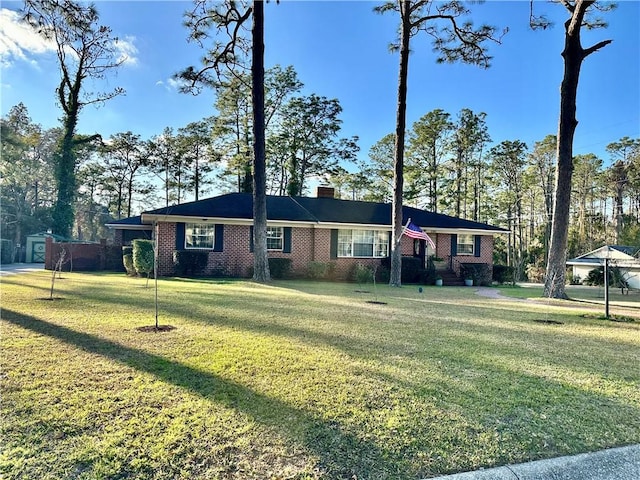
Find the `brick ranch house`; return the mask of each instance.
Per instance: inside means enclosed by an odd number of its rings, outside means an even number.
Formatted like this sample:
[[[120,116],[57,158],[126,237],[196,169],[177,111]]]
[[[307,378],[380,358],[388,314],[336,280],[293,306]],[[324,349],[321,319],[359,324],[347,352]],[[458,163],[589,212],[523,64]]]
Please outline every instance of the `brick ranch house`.
[[[345,278],[355,264],[379,265],[382,258],[389,257],[391,238],[391,204],[336,199],[332,188],[318,187],[318,197],[267,196],[267,215],[268,221],[267,244],[270,257],[290,258],[293,274],[305,275],[310,262],[334,262],[337,278]],[[158,249],[158,270],[160,275],[170,276],[174,273],[173,254],[175,250],[203,250],[208,252],[208,261],[204,274],[221,273],[236,277],[248,277],[253,266],[253,204],[252,193],[232,193],[145,212],[138,216],[106,224],[115,230],[115,244],[126,245],[136,238],[151,238],[154,223],[157,229]],[[486,264],[492,271],[493,243],[494,235],[508,233],[504,229],[476,222],[404,206],[403,211],[403,225],[409,217],[428,234],[437,246],[435,252],[422,240],[415,240],[403,235],[401,246],[403,256],[420,257],[423,263],[431,254],[444,260],[440,268],[459,274],[460,265],[469,263]]]

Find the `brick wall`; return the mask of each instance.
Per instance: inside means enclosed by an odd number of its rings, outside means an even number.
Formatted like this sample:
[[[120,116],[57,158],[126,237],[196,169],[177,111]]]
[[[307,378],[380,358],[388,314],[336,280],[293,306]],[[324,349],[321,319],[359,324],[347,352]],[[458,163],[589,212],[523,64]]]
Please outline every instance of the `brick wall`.
[[[60,268],[64,271],[96,271],[101,270],[120,271],[124,271],[122,259],[122,250],[120,246],[107,245],[105,239],[98,243],[76,243],[54,242],[52,238],[48,237],[45,240],[45,269],[52,270],[58,267],[57,263],[62,258],[63,263]]]
[[[482,235],[480,243],[480,256],[470,255],[456,255],[453,259],[452,265],[455,273],[459,275],[460,263],[475,263],[480,264],[484,263],[489,265],[490,273],[492,272],[494,240],[493,236],[489,235]],[[449,234],[438,234],[436,244],[436,256],[443,259],[448,263],[451,259],[451,242],[452,236]]]
[[[448,263],[451,257],[451,234],[437,234],[435,239],[432,235],[431,239],[432,238],[436,244],[436,257],[441,258]]]
[[[236,277],[248,277],[253,266],[253,254],[250,250],[250,225],[224,225],[224,239],[222,252],[208,251],[208,260],[204,275],[221,274]],[[292,244],[291,253],[271,251],[267,254],[271,258],[290,258],[292,262],[292,268],[294,272],[306,272],[306,268],[312,257],[314,243],[312,229],[293,227],[292,232]],[[173,252],[176,248],[176,223],[160,223],[159,237],[161,240],[159,244],[159,271],[162,276],[173,275]],[[328,241],[326,246],[328,258]]]
[[[371,266],[380,265],[381,259],[345,258],[330,259],[330,251],[331,229],[292,227],[291,253],[270,251],[267,255],[271,258],[291,258],[293,274],[302,276],[306,275],[308,264],[313,261],[334,263],[336,278],[346,279],[356,264]],[[209,251],[207,265],[204,275],[221,274],[236,277],[248,277],[253,266],[253,255],[250,249],[250,227],[246,225],[224,225],[223,252]],[[159,261],[158,270],[160,275],[169,276],[174,275],[173,260],[173,252],[176,248],[176,223],[159,223]],[[454,258],[463,263],[491,263],[493,250],[493,237],[483,235],[481,245],[481,257],[460,255]],[[437,245],[436,255],[449,261],[451,249],[451,236],[447,234],[431,235]],[[413,256],[413,239],[404,236],[401,242],[402,255]]]
[[[176,248],[176,223],[157,223],[158,251],[158,264],[157,268],[159,276],[169,276],[173,275],[174,268],[173,265],[173,252]]]

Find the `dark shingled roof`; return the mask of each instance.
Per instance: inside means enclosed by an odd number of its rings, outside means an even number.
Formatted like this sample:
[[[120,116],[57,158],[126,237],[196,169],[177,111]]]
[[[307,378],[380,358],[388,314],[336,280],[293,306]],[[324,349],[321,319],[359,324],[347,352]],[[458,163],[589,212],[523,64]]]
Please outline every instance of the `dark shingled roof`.
[[[111,221],[106,224],[108,226],[143,226],[142,220],[140,215],[138,216],[130,217],[118,220]]]
[[[355,201],[323,197],[319,198],[278,196],[267,196],[267,216],[269,220],[277,220],[299,222],[312,222],[375,225],[391,225],[391,205],[382,203]],[[253,219],[253,198],[251,193],[231,193],[206,199],[144,212],[144,215],[197,217],[208,218]],[[417,225],[426,228],[486,230],[484,231],[506,232],[506,230],[498,227],[405,206],[403,210],[403,224],[410,218]]]
[[[224,195],[144,212],[144,215],[165,215],[199,217],[212,217],[234,219],[253,219],[253,196],[249,193],[231,193]],[[316,220],[312,215],[294,202],[291,197],[277,196],[267,196],[267,215],[269,220],[302,221],[315,222]]]

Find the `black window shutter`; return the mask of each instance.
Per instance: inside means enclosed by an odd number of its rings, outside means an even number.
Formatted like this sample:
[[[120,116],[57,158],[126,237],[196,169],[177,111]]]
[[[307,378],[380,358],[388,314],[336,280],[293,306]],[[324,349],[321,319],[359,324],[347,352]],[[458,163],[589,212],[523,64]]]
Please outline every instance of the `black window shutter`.
[[[224,224],[215,224],[214,243],[214,252],[222,252],[224,243]]]
[[[330,248],[330,258],[332,259],[336,259],[337,257],[338,245],[338,230],[336,229],[332,229],[331,231]]]
[[[176,226],[176,250],[184,250],[185,248],[185,224],[183,223],[177,223]]]
[[[457,256],[457,234],[451,234],[451,256]]]
[[[292,233],[292,227],[284,227],[283,230],[283,252],[286,253],[291,253]]]
[[[477,236],[474,236],[474,256],[476,257],[480,257],[481,242],[481,238],[483,238],[479,235],[475,235]]]
[[[250,226],[249,234],[250,234],[249,242],[250,248],[250,252],[253,252],[254,250],[254,242],[253,235],[254,227],[252,226]]]

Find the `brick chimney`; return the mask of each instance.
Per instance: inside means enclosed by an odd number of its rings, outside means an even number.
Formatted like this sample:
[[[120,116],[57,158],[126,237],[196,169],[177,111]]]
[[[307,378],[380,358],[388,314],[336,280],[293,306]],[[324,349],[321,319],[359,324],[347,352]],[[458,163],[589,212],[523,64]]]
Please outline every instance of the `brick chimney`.
[[[317,186],[317,192],[316,194],[317,198],[334,198],[335,194],[335,189],[332,187]]]

